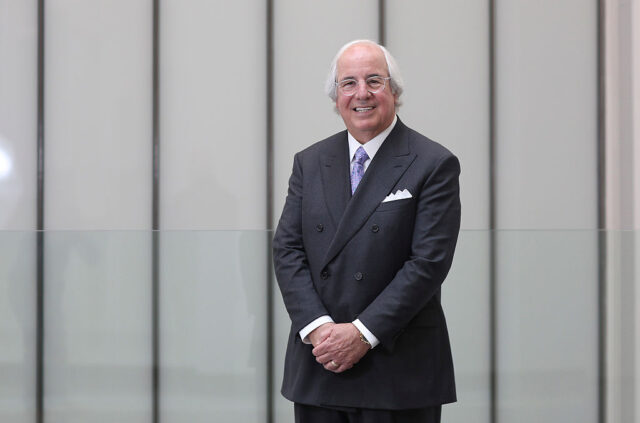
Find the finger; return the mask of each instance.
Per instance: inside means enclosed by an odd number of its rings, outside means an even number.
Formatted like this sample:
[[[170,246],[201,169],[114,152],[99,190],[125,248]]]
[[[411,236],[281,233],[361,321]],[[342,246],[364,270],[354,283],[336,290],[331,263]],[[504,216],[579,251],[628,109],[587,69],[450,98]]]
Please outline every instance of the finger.
[[[325,331],[324,328],[318,328],[319,332],[313,335],[312,343],[314,347],[319,345],[326,340],[329,336],[331,332],[328,330]],[[310,339],[311,341],[311,336]]]
[[[315,358],[318,363],[324,364],[331,361],[333,357],[329,354],[324,354],[324,355]]]
[[[334,372],[340,368],[342,366],[341,365],[333,360],[330,360],[324,364],[323,367],[327,370]]]
[[[328,348],[329,350],[330,342],[329,344],[330,337],[326,337],[322,342],[319,342],[317,346],[313,348],[312,353],[317,356],[327,352]]]
[[[312,350],[312,354],[317,357],[324,354],[328,352],[329,346],[329,344],[327,344],[327,339],[319,344]]]
[[[341,373],[352,368],[354,366],[352,365],[341,364],[338,368],[333,370],[334,373]]]

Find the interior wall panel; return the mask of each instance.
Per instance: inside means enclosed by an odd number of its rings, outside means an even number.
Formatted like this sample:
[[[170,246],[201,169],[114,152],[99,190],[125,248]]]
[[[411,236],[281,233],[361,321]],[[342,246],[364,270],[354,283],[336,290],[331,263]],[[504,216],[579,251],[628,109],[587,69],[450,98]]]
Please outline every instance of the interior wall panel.
[[[266,29],[266,3],[247,0],[230,2],[194,0],[169,0],[161,2],[160,10],[160,224],[163,229],[265,229],[266,199],[266,55],[264,37]]]
[[[497,227],[504,230],[497,233],[497,302],[498,418],[502,421],[538,422],[597,421],[598,415],[598,266],[597,207],[597,2],[574,0],[564,2],[496,1],[496,169]]]
[[[0,0],[0,170],[0,229],[13,229],[30,230],[36,228],[36,205],[37,185],[36,181],[37,153],[37,4],[33,2],[24,2],[12,0]]]
[[[44,278],[44,418],[51,421],[148,422],[151,415],[151,383],[150,238],[147,232],[114,232],[113,229],[149,229],[151,225],[151,170],[152,2],[116,0],[107,2],[67,0],[45,1],[45,215]],[[60,229],[77,231],[52,231]]]
[[[295,153],[345,128],[341,118],[334,110],[335,105],[324,93],[324,84],[331,60],[342,45],[354,39],[378,39],[378,15],[377,6],[366,0],[357,0],[346,2],[332,0],[319,3],[310,1],[274,0],[274,7],[274,187],[274,227],[279,219],[285,199]],[[293,405],[279,394],[282,380],[285,347],[290,325],[290,321],[283,305],[279,289],[275,284],[274,319],[275,334],[274,345],[274,422],[293,422]]]
[[[633,205],[634,211],[634,217],[633,230],[640,231],[640,181],[640,163],[640,54],[637,47],[640,46],[640,4],[635,1],[632,5],[632,46],[637,46],[633,50],[631,62],[633,77],[633,92],[632,96],[633,100],[633,116],[632,120],[633,124],[634,144],[634,175],[633,180],[635,181],[633,195],[635,200]],[[637,355],[638,363],[640,363],[640,341]],[[638,398],[640,401],[640,386],[638,386]],[[637,378],[638,384],[640,385],[640,378]],[[640,369],[640,365],[636,367]]]
[[[0,221],[0,421],[10,421],[18,423],[32,422],[35,418],[36,310],[35,276],[36,252],[36,235],[30,232],[36,227],[37,75],[37,3],[11,0],[0,0]]]
[[[397,60],[405,81],[405,91],[402,97],[403,104],[399,110],[399,115],[407,125],[448,148],[461,159],[461,172],[462,229],[487,229],[489,224],[489,34],[488,4],[486,0],[435,2],[426,2],[418,0],[407,0],[387,5],[387,46]]]
[[[90,2],[72,0],[53,0],[45,2],[45,120],[46,159],[45,164],[45,229],[150,229],[151,181],[151,3],[143,0],[130,1]]]
[[[377,10],[366,0],[344,2],[333,0],[321,4],[308,1],[276,0],[274,4],[274,146],[274,201],[275,219],[279,218],[284,202],[295,153],[345,128],[342,118],[333,110],[335,105],[324,93],[324,85],[331,60],[342,45],[355,39],[368,39],[377,40]]]
[[[597,64],[596,3],[585,0],[572,0],[560,3],[549,1],[497,1],[496,44],[497,122],[497,228],[512,229],[590,229],[596,227],[597,199],[596,147],[597,127]]]

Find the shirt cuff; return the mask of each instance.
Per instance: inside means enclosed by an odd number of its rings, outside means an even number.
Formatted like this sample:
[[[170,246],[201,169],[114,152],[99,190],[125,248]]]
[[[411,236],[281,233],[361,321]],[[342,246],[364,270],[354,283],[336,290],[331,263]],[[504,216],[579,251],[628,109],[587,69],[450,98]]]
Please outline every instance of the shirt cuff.
[[[356,320],[352,322],[360,332],[371,345],[372,349],[379,344],[379,340],[369,331],[359,319],[356,319]]]
[[[333,319],[328,315],[323,315],[314,320],[302,329],[303,330],[298,331],[303,343],[308,344],[312,344],[307,338],[310,333],[317,328],[323,324],[328,323],[334,323]]]

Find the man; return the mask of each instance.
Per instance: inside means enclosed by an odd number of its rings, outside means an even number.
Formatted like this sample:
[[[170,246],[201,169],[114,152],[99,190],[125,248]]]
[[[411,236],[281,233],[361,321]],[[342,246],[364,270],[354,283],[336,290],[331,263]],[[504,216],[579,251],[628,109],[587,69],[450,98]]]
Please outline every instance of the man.
[[[273,241],[275,272],[292,325],[287,347],[282,394],[294,403],[296,422],[309,423],[353,422],[372,423],[431,423],[440,421],[441,404],[456,401],[452,358],[445,320],[440,301],[440,287],[450,268],[459,230],[460,210],[458,177],[460,170],[458,159],[445,148],[405,126],[395,114],[402,90],[402,82],[395,60],[382,46],[365,39],[346,44],[335,57],[326,88],[347,128],[295,155],[287,198]]]

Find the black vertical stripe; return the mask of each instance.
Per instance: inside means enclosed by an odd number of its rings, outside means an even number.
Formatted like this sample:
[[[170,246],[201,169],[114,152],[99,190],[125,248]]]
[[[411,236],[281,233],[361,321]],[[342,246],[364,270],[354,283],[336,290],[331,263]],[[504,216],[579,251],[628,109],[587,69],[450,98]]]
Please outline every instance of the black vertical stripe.
[[[273,130],[274,116],[274,60],[273,56],[274,52],[273,30],[274,22],[273,0],[266,0],[266,7],[266,128],[266,210],[267,246],[266,307],[267,312],[266,327],[266,352],[266,422],[271,423],[275,422],[274,415],[274,364],[274,313],[273,284],[274,286],[272,252],[272,238],[270,229],[272,228],[274,217],[274,205],[273,201],[274,191],[274,178],[273,171],[274,161]]]
[[[36,250],[36,384],[35,401],[36,423],[42,423],[44,419],[44,231],[44,126],[44,55],[45,51],[44,40],[45,21],[44,16],[44,0],[38,0],[37,5],[37,195]]]
[[[598,410],[598,423],[606,422],[607,405],[606,401],[607,381],[606,361],[607,359],[606,348],[607,330],[606,332],[607,316],[606,276],[607,270],[606,223],[606,153],[605,144],[606,140],[605,111],[605,59],[605,0],[596,0],[597,14],[597,135],[597,222],[598,232],[597,236],[598,250],[598,329]]]
[[[152,0],[152,111],[152,234],[151,285],[151,310],[152,332],[151,336],[152,348],[152,423],[160,422],[159,410],[160,392],[160,363],[159,340],[160,335],[159,312],[159,231],[159,194],[160,150],[159,127],[159,5],[159,0]]]
[[[378,0],[378,42],[382,45],[386,45],[386,25],[385,4],[385,0]]]
[[[489,32],[489,139],[489,341],[489,365],[490,423],[497,423],[498,419],[497,406],[498,385],[497,372],[497,278],[496,246],[497,242],[496,223],[496,147],[495,143],[496,135],[496,80],[495,76],[496,64],[496,11],[495,0],[489,0],[488,8]]]

